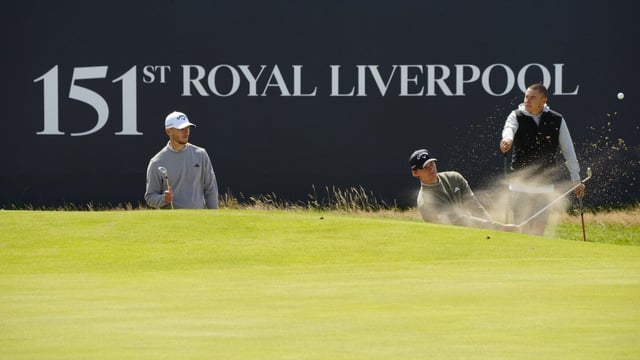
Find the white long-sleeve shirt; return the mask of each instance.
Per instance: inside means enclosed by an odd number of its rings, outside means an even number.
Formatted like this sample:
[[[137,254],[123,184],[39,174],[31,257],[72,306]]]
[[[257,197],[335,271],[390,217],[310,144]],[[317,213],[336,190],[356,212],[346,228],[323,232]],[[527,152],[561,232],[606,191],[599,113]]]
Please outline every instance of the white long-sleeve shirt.
[[[572,181],[580,180],[580,168],[570,134],[565,120],[563,117],[559,131],[559,143],[560,149],[565,159],[565,164],[569,172]],[[502,139],[514,141],[513,140],[518,129],[519,125],[517,118],[516,112],[512,111],[507,118],[502,133]],[[533,118],[537,126],[539,124],[542,113],[534,115],[525,110],[524,104],[520,104],[518,110],[522,111],[524,114]],[[545,104],[543,109],[543,113],[552,110]]]

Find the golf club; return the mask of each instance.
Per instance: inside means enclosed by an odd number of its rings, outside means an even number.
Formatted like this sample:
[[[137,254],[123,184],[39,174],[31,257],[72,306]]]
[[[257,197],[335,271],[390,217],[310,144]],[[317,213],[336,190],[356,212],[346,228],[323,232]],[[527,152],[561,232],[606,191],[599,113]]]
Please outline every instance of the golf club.
[[[530,217],[525,220],[518,225],[521,226],[521,227],[526,224],[533,219],[552,206],[558,201],[573,191],[579,186],[589,180],[592,176],[592,172],[591,167],[587,168],[587,177],[577,184],[572,187],[564,193],[555,199]]]
[[[167,185],[167,190],[171,190],[171,186],[170,186],[168,178],[167,170],[165,167],[160,166],[158,169],[163,175]],[[173,202],[172,200],[171,203],[171,209],[174,209]]]
[[[584,220],[584,210],[582,198],[578,199],[579,203],[581,219],[582,224],[583,240],[584,241],[586,242],[586,236]]]

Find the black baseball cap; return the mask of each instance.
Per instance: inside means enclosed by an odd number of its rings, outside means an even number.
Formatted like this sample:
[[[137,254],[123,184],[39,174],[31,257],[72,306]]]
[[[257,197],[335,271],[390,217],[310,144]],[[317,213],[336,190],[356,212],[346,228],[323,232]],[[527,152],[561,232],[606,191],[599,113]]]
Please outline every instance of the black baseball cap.
[[[432,157],[428,150],[424,149],[420,149],[413,152],[410,157],[409,162],[410,166],[412,170],[420,168],[424,168],[429,162],[436,161],[437,159]]]

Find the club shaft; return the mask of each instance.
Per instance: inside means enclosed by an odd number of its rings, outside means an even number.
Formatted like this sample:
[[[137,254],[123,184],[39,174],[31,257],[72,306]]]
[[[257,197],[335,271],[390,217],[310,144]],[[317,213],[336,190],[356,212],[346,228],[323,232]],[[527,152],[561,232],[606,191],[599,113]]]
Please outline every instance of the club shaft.
[[[164,175],[165,181],[167,185],[167,189],[170,190],[171,190],[171,187],[169,183],[168,176],[166,173]],[[170,202],[171,207],[172,211],[174,208],[173,201]]]
[[[578,199],[579,201],[580,210],[582,229],[583,237],[583,241],[587,242],[586,241],[586,235],[584,219],[584,210],[583,203],[582,199]]]
[[[505,208],[505,223],[509,223],[509,213],[511,205],[510,203],[511,203],[510,199],[511,197],[510,193],[507,192],[507,205]],[[503,162],[505,180],[506,179],[508,178],[508,153],[504,153]]]

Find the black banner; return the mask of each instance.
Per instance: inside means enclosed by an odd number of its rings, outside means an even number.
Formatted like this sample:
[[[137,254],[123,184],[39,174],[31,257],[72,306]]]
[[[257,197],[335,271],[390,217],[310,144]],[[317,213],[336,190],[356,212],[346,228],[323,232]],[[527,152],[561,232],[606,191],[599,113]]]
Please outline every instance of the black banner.
[[[325,1],[314,4],[292,1],[162,1],[107,2],[66,1],[62,2],[12,1],[2,13],[2,104],[8,153],[0,174],[0,206],[143,203],[146,163],[165,144],[164,117],[174,110],[185,112],[197,126],[191,133],[191,142],[209,150],[221,191],[244,197],[270,193],[291,201],[305,201],[314,190],[323,194],[325,187],[363,187],[390,203],[413,206],[418,183],[410,174],[407,161],[412,150],[427,147],[439,160],[439,170],[458,170],[466,176],[474,189],[494,189],[502,172],[502,156],[497,147],[505,118],[521,101],[527,85],[541,81],[550,88],[549,107],[565,115],[584,174],[588,165],[594,172],[585,202],[595,205],[613,205],[639,200],[640,152],[640,121],[632,106],[638,96],[637,87],[639,77],[634,62],[639,53],[640,27],[635,19],[639,5],[624,0],[604,3],[562,2],[536,6],[521,2],[423,1]]]

